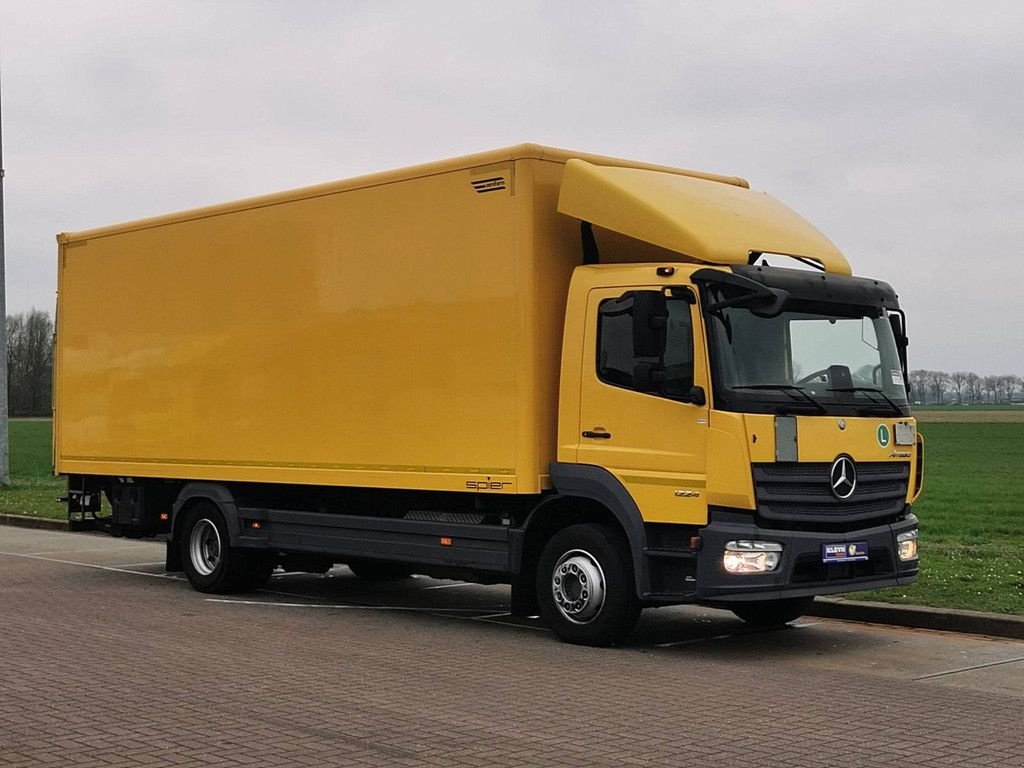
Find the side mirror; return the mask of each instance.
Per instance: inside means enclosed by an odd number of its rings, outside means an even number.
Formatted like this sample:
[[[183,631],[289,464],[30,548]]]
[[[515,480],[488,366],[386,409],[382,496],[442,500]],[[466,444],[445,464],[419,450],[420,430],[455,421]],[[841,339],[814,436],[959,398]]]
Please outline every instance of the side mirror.
[[[649,357],[662,358],[665,352],[669,312],[665,295],[659,291],[637,291],[633,296],[633,351],[635,357]]]
[[[897,352],[903,372],[904,388],[909,396],[911,390],[907,359],[907,349],[909,342],[906,333],[906,321],[905,316],[901,310],[897,310],[889,313],[888,319],[892,329],[897,348]]]
[[[698,386],[692,386],[690,389],[684,401],[698,406],[702,406],[706,404],[706,395],[702,387]]]
[[[772,288],[768,288],[769,296],[764,297],[763,304],[759,301],[751,304],[750,309],[751,313],[757,316],[770,319],[777,317],[784,311],[785,304],[789,297],[789,293],[781,289]]]
[[[633,386],[636,391],[651,393],[660,393],[665,380],[665,371],[659,363],[645,362],[635,362],[633,369]]]

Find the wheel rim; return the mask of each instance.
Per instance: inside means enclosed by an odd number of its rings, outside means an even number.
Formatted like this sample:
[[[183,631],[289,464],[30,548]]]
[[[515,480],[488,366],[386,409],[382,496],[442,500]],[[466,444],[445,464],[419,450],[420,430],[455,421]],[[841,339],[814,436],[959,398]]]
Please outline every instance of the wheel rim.
[[[585,624],[594,620],[601,612],[605,599],[605,578],[600,565],[596,558],[584,550],[574,549],[563,554],[554,567],[552,574],[552,593],[555,604],[562,616],[574,623]]]
[[[214,572],[221,561],[222,551],[221,541],[218,529],[211,520],[204,518],[196,523],[191,532],[189,549],[191,562],[196,571],[203,576],[208,576]]]

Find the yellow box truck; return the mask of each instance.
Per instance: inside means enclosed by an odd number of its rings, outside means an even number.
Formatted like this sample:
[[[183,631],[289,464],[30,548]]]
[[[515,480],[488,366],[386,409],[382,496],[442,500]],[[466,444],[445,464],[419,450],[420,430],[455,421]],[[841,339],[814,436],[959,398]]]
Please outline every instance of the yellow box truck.
[[[917,575],[917,521],[910,506],[922,488],[921,442],[907,400],[905,319],[889,284],[855,276],[838,248],[801,217],[745,180],[531,145],[523,146],[99,229],[60,235],[54,426],[54,469],[67,477],[72,526],[167,539],[167,564],[204,592],[239,591],[264,585],[276,567],[319,572],[343,562],[362,578],[401,578],[411,573],[510,584],[513,613],[539,612],[563,640],[587,644],[614,644],[632,629],[643,607],[694,602],[728,607],[748,622],[773,625],[797,618],[816,595],[910,583]]]

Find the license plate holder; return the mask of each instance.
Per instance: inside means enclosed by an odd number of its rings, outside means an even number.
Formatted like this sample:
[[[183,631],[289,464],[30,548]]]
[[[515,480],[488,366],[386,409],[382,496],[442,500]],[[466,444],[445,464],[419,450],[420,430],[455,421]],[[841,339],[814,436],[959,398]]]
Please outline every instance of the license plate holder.
[[[916,440],[916,427],[914,423],[908,422],[900,422],[895,424],[895,444],[901,446],[911,446],[915,444]]]
[[[868,543],[860,540],[859,542],[829,543],[822,545],[822,562],[827,563],[839,563],[865,561],[869,559]]]

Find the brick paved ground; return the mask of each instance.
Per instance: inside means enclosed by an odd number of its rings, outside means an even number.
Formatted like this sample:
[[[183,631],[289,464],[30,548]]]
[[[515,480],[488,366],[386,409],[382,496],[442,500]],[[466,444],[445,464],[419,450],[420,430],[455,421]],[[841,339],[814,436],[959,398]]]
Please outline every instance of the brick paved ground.
[[[281,576],[266,590],[235,602],[211,601],[177,579],[160,577],[161,548],[156,544],[0,527],[0,672],[0,766],[611,766],[634,765],[699,766],[1024,766],[1024,643],[809,620],[789,630],[751,633],[724,613],[682,608],[648,612],[634,638],[623,649],[597,650],[563,645],[533,623],[514,623],[505,616],[508,590],[418,579],[399,586],[370,587],[339,568],[328,578]],[[983,665],[979,670],[934,675]]]

